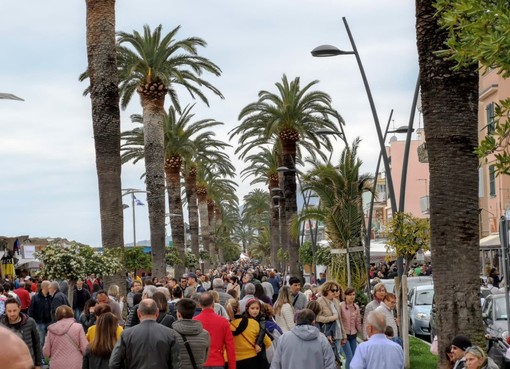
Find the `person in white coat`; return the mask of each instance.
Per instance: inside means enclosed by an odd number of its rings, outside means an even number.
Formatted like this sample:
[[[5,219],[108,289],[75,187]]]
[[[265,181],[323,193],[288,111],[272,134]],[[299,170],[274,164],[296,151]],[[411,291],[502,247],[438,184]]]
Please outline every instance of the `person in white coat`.
[[[290,288],[287,286],[283,286],[280,290],[276,301],[273,307],[275,315],[275,320],[277,324],[282,330],[284,333],[290,331],[295,326],[294,317],[294,310],[292,306]]]

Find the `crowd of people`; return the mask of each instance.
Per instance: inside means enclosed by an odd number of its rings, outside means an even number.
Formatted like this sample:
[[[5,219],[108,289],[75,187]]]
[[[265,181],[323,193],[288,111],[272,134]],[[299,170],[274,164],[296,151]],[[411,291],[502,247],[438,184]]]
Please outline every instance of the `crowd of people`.
[[[38,369],[49,363],[52,369],[121,369],[167,368],[178,369],[293,369],[297,368],[335,369],[343,365],[348,369],[388,368],[400,369],[405,366],[398,325],[393,313],[396,297],[380,283],[373,287],[373,300],[365,307],[364,314],[356,302],[356,292],[352,287],[343,291],[338,283],[321,274],[316,284],[302,284],[300,278],[282,275],[276,270],[246,263],[235,263],[204,273],[200,270],[190,272],[178,279],[171,276],[160,280],[149,275],[126,275],[127,295],[121,297],[119,286],[111,285],[105,291],[101,280],[92,275],[77,282],[73,289],[72,305],[68,299],[68,286],[57,281],[31,281],[29,277],[5,282],[0,291],[0,308],[3,314],[0,323],[24,342],[25,354],[30,356],[30,367]],[[8,331],[0,330],[1,337],[6,337]],[[29,361],[20,359],[18,365]],[[358,345],[359,339],[368,341]]]

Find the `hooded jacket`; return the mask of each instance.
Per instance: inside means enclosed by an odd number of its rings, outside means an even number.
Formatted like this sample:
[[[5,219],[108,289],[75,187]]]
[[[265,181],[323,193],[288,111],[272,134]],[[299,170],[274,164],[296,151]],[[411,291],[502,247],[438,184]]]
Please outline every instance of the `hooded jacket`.
[[[35,321],[24,313],[20,313],[21,319],[19,323],[11,325],[9,322],[8,317],[5,315],[1,317],[0,323],[20,336],[27,346],[34,361],[34,366],[40,366],[42,359],[42,355],[40,343],[40,338]]]
[[[334,353],[328,340],[315,326],[309,325],[298,325],[290,331],[283,334],[278,340],[278,344],[271,363],[271,369],[292,369],[296,368],[319,369],[336,369]]]
[[[43,354],[51,359],[51,369],[60,369],[79,368],[82,364],[84,354],[88,345],[86,337],[81,324],[75,322],[74,318],[64,318],[49,326],[47,335],[43,349]]]
[[[201,369],[208,358],[210,341],[210,337],[208,332],[204,330],[201,322],[196,320],[182,319],[184,320],[178,320],[173,323],[172,327],[177,333],[177,339],[179,343],[181,363],[181,369],[194,369],[192,363],[190,356],[184,342],[183,335],[186,337],[191,349],[197,369]]]

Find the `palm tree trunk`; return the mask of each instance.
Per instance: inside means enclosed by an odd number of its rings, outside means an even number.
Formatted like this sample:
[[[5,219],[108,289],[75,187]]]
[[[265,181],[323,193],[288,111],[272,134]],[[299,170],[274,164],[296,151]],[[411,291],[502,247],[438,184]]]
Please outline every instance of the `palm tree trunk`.
[[[209,248],[211,256],[211,260],[212,266],[216,266],[218,261],[218,253],[216,247],[216,231],[214,211],[215,204],[213,200],[208,199],[207,203],[209,234]]]
[[[270,181],[269,187],[269,198],[271,218],[270,219],[270,234],[271,244],[270,263],[273,268],[279,268],[277,254],[280,247],[280,239],[279,216],[279,209],[274,203],[272,199],[273,194],[271,190],[274,188],[278,188],[278,179]]]
[[[215,210],[216,230],[217,228],[219,233],[220,232],[225,233],[222,229],[222,213],[221,209],[218,205],[216,208],[215,206]],[[223,245],[217,245],[218,253],[218,260],[220,265],[223,265],[225,262],[224,254]],[[224,237],[221,238],[224,239]]]
[[[287,238],[289,254],[290,275],[300,278],[303,284],[304,283],[302,271],[299,264],[299,239],[294,239],[288,235],[291,224],[293,218],[297,216],[297,197],[296,174],[295,168],[296,146],[296,141],[282,141],[283,151],[283,165],[291,170],[284,172],[284,184],[285,208],[286,223],[285,230],[282,232],[287,234]]]
[[[199,220],[197,199],[196,184],[196,169],[191,168],[189,174],[185,178],[185,187],[187,199],[188,206],[189,224],[191,240],[191,247],[192,253],[199,257]]]
[[[96,167],[98,178],[102,246],[106,248],[124,248],[123,229],[123,213],[121,189],[120,123],[118,81],[116,59],[115,26],[115,0],[86,0],[86,11],[88,70],[90,81],[90,92],[92,108],[92,117],[96,158]],[[105,278],[105,285],[118,284],[121,290],[121,294],[125,294],[124,269],[114,276]]]
[[[198,205],[200,220],[200,225],[202,244],[202,248],[210,253],[209,230],[209,225],[207,205],[207,189],[198,189]],[[203,264],[205,265],[204,269],[209,269],[210,262],[208,261]],[[209,256],[212,257],[212,255]]]
[[[177,251],[180,262],[174,266],[174,276],[179,279],[185,272],[185,240],[184,225],[182,204],[180,186],[180,165],[178,166],[166,166],[166,175],[168,187],[168,198],[170,214],[170,222],[173,244]]]
[[[152,260],[153,264],[152,275],[159,278],[166,277],[165,246],[165,176],[164,165],[165,161],[164,154],[164,131],[163,126],[164,116],[163,99],[157,100],[146,98],[141,93],[143,112],[144,134],[144,147],[146,178],[146,188],[148,193],[147,200],[148,204]]]
[[[484,343],[479,295],[479,274],[472,271],[479,270],[478,197],[478,159],[473,151],[478,143],[478,79],[477,64],[459,71],[452,70],[453,64],[438,57],[434,52],[444,48],[447,33],[438,26],[433,0],[418,0],[416,4],[417,24],[417,42],[419,57],[422,107],[429,160],[430,182],[430,211],[432,263],[434,267],[435,300],[438,318],[438,327],[439,351],[443,352],[455,334],[461,333],[471,338],[473,344],[481,345]],[[452,278],[452,260],[458,265],[462,265],[462,269]],[[440,368],[445,367],[444,357],[440,356]]]

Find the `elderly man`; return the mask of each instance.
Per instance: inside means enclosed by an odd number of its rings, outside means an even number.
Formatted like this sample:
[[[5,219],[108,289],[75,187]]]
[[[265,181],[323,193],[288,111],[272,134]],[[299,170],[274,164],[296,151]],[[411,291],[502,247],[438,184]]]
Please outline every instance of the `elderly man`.
[[[400,345],[388,339],[384,333],[386,328],[386,316],[384,312],[375,310],[368,313],[366,320],[366,327],[369,340],[359,345],[356,350],[350,365],[350,369],[370,369],[374,368],[383,369],[404,369],[404,356],[403,351]]]
[[[227,302],[232,296],[225,292],[225,286],[223,280],[220,278],[215,278],[213,281],[213,290],[217,292],[219,296],[219,303],[224,307],[225,307]]]
[[[42,363],[42,353],[39,336],[35,321],[25,314],[21,312],[21,305],[13,298],[8,298],[5,302],[5,315],[1,318],[0,323],[20,337],[25,343],[32,358],[32,364],[36,368],[40,368]],[[0,365],[3,369],[3,361],[0,360]],[[1,341],[3,346],[5,342]]]
[[[122,334],[113,351],[109,363],[110,369],[177,369],[181,368],[181,362],[176,334],[174,330],[157,323],[157,319],[159,312],[155,301],[151,299],[143,299],[138,306],[137,313],[140,323],[136,326],[126,330]]]
[[[138,305],[134,305],[129,314],[126,320],[125,328],[133,327],[139,324],[140,322],[138,318],[137,310],[139,305],[137,304]],[[158,292],[158,290],[156,286],[150,285],[148,285],[144,287],[142,294],[142,299],[151,298],[153,297],[154,293]]]
[[[239,301],[240,309],[240,314],[244,313],[246,305],[247,302],[251,299],[255,298],[254,294],[255,292],[255,285],[252,283],[247,283],[244,287],[244,297]],[[262,300],[261,303],[263,303]]]
[[[70,306],[70,304],[66,295],[61,292],[60,291],[59,287],[59,283],[55,281],[52,281],[49,286],[48,289],[49,293],[51,297],[51,313],[52,323],[56,322],[55,314],[56,310],[59,306],[64,305]]]
[[[297,324],[292,330],[285,333],[279,337],[278,342],[271,364],[271,369],[292,369],[296,368],[319,369],[336,369],[334,352],[327,338],[315,326],[315,315],[311,309],[302,309],[296,314]]]
[[[13,369],[30,369],[34,368],[34,363],[27,346],[19,336],[10,331],[10,330],[0,326],[0,342],[3,342],[0,346],[0,355],[2,367]]]

